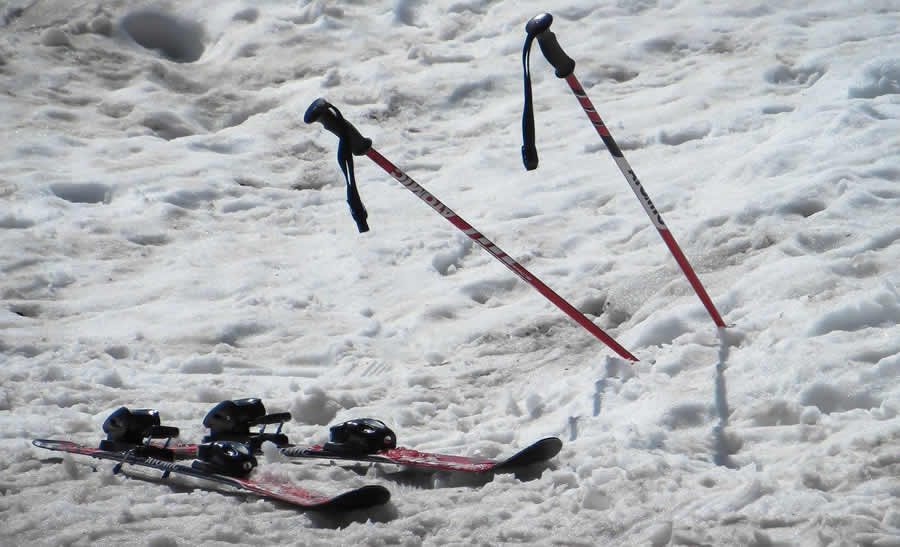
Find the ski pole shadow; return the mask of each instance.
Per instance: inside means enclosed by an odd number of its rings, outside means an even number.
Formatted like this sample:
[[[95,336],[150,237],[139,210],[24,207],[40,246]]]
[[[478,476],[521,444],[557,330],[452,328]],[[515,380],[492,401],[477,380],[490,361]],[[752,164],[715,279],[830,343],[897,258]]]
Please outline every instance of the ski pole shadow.
[[[737,452],[738,443],[730,437],[727,430],[730,411],[727,394],[726,375],[731,346],[740,344],[743,339],[741,334],[727,332],[725,328],[718,328],[718,335],[720,342],[718,360],[715,367],[714,406],[718,421],[712,431],[713,453],[713,461],[717,465],[733,469],[737,467],[731,456]]]
[[[599,416],[602,410],[604,394],[608,386],[610,379],[617,380],[623,384],[636,375],[631,363],[621,359],[607,356],[604,366],[602,376],[594,382],[593,409],[592,413],[594,417]],[[576,431],[575,436],[578,436]]]

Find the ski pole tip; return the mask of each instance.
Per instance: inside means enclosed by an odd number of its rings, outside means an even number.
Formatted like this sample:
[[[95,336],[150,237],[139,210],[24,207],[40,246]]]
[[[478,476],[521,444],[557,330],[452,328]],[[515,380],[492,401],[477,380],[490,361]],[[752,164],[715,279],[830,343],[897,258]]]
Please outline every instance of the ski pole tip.
[[[533,17],[526,25],[526,32],[530,35],[537,35],[547,30],[551,26],[553,19],[551,14],[546,12]]]
[[[304,115],[304,123],[311,124],[319,120],[322,114],[327,111],[330,105],[324,98],[318,98],[313,101],[307,109]]]

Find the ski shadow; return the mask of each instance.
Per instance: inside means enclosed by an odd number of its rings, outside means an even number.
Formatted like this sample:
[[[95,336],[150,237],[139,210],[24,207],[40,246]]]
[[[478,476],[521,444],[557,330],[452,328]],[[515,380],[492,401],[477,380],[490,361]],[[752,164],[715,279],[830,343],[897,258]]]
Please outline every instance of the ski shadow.
[[[399,512],[392,501],[382,505],[368,508],[337,512],[319,511],[309,511],[305,512],[310,521],[311,526],[315,528],[336,530],[345,528],[351,524],[371,522],[376,523],[384,523],[392,521],[399,517]]]
[[[505,474],[512,474],[518,481],[527,482],[540,478],[544,471],[554,467],[550,462],[542,462],[509,470],[511,471],[503,473],[493,472],[469,472],[432,469],[410,468],[388,464],[357,465],[344,467],[362,476],[367,475],[390,482],[402,487],[426,490],[461,487],[480,488],[493,481],[496,475]]]
[[[360,465],[341,466],[360,475],[393,483],[398,487],[425,490],[460,487],[471,488],[480,488],[494,480],[494,476],[502,473],[484,472],[479,473],[411,468],[388,464],[360,464]],[[396,519],[401,515],[392,501],[383,505],[365,509],[337,513],[308,511],[307,514],[313,526],[319,528],[342,529],[356,522],[388,522]],[[554,468],[549,462],[541,462],[509,471],[519,480],[525,482],[538,479],[545,470]]]
[[[593,406],[592,415],[595,417],[599,416],[602,410],[604,394],[611,380],[623,384],[636,376],[634,369],[631,363],[622,359],[607,356],[603,368],[603,374],[594,383],[594,392],[592,396]],[[570,441],[577,439],[577,421],[578,417],[570,417]]]

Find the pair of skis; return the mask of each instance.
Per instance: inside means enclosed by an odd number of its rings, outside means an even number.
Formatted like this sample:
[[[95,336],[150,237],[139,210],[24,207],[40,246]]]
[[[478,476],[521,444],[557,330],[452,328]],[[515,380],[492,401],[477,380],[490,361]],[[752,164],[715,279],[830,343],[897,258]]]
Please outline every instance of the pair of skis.
[[[169,443],[180,434],[178,428],[161,426],[158,412],[151,409],[117,409],[102,426],[108,436],[97,448],[62,440],[40,439],[32,441],[36,447],[118,462],[112,472],[119,473],[125,464],[163,471],[162,479],[174,474],[201,479],[212,485],[224,486],[305,509],[323,511],[342,511],[368,508],[388,503],[391,493],[381,485],[368,485],[334,495],[327,495],[309,490],[272,475],[255,471],[257,455],[261,453],[263,442],[273,442],[284,456],[300,461],[305,459],[388,464],[417,469],[484,474],[510,472],[551,459],[561,450],[562,443],[558,438],[550,437],[539,440],[506,459],[498,460],[424,452],[397,446],[395,434],[382,421],[370,419],[351,420],[330,428],[331,442],[305,447],[292,445],[281,431],[283,423],[291,419],[290,413],[266,414],[263,404],[257,397],[220,402],[208,413],[203,423],[210,431],[201,444]],[[275,432],[265,432],[266,425],[278,424]],[[249,431],[256,425],[260,430]]]

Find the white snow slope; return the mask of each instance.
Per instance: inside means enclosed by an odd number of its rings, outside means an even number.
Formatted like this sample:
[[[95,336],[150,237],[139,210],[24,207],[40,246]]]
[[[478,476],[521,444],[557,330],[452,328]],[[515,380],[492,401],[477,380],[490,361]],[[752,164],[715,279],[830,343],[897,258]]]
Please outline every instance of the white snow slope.
[[[179,2],[11,0],[0,6],[0,537],[2,545],[611,545],[900,546],[900,5],[897,0],[752,1],[658,0],[434,0],[240,0]],[[384,419],[406,447],[456,454],[501,457],[547,434],[564,439],[563,451],[529,481],[505,475],[475,480],[439,474],[400,482],[383,466],[360,475],[335,465],[265,461],[260,465],[310,487],[332,493],[363,484],[384,484],[394,496],[386,507],[334,516],[299,511],[259,499],[203,490],[187,482],[151,483],[111,474],[111,465],[36,449],[32,438],[64,438],[95,445],[105,418],[119,406],[154,408],[189,441],[201,437],[204,414],[219,400],[260,396],[269,410],[294,413],[285,430],[296,443],[323,442],[330,424],[362,415]],[[333,134],[301,118],[316,97],[328,99],[388,158],[634,353],[640,362],[625,362],[367,158],[356,157],[356,173],[372,231],[359,235],[349,213]],[[535,46],[531,59],[540,168],[527,173],[521,163],[522,55],[526,21],[548,9],[556,17],[552,27],[594,103],[729,326],[717,330],[573,96]]]

